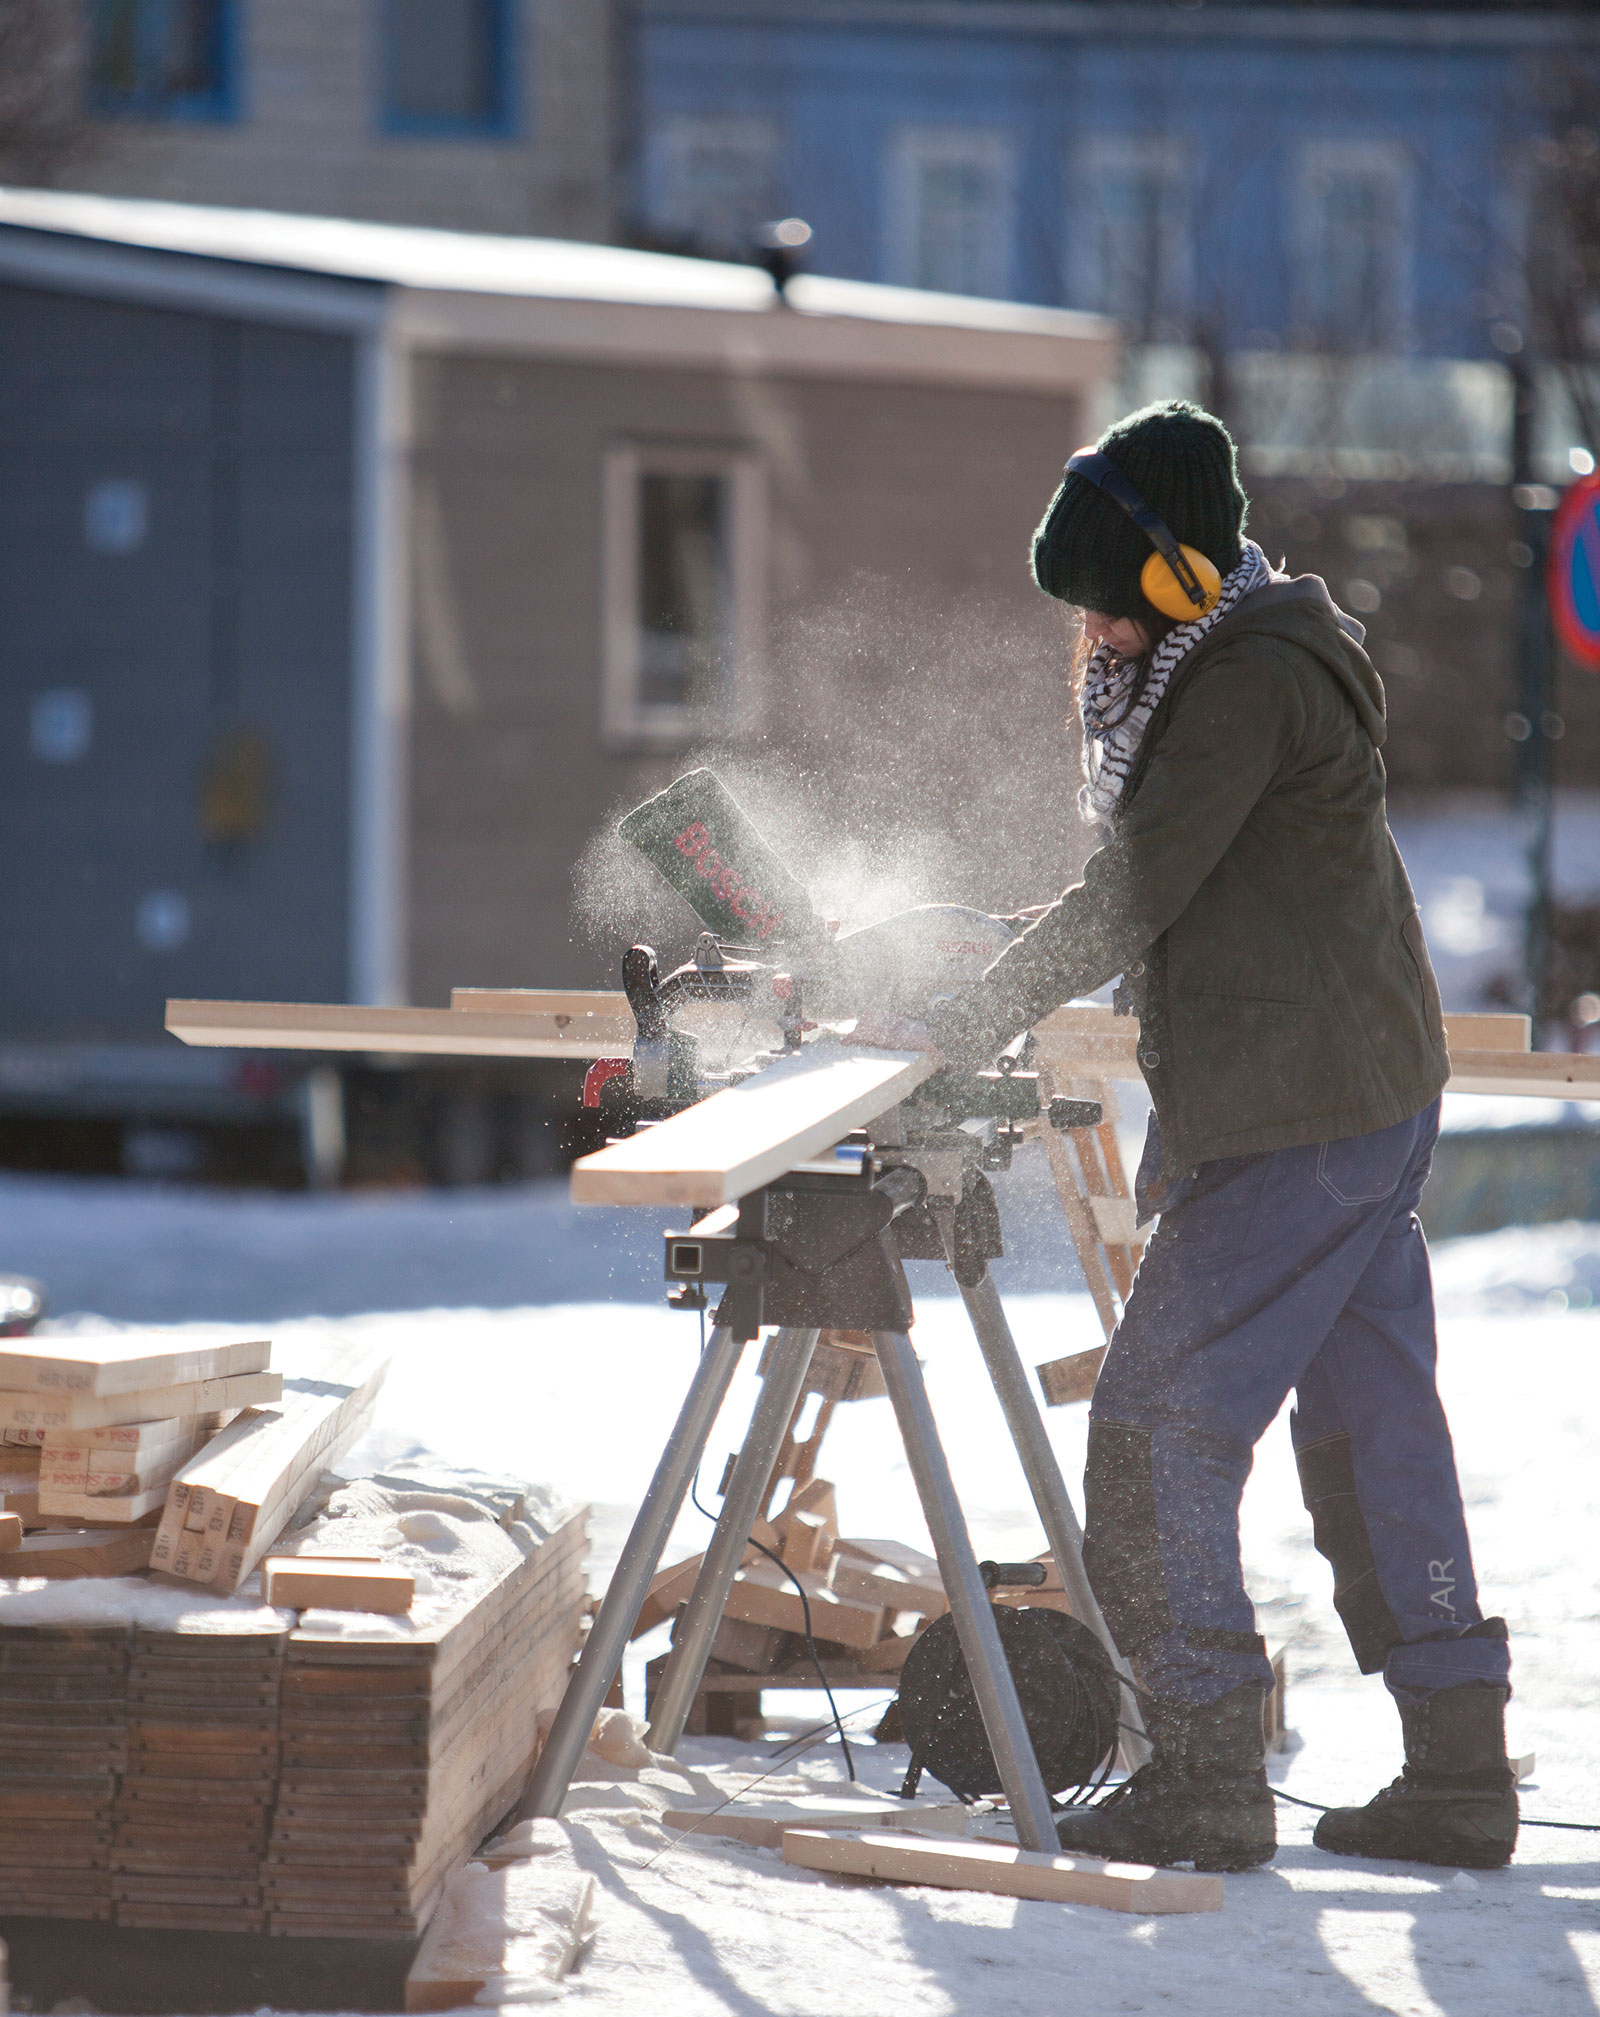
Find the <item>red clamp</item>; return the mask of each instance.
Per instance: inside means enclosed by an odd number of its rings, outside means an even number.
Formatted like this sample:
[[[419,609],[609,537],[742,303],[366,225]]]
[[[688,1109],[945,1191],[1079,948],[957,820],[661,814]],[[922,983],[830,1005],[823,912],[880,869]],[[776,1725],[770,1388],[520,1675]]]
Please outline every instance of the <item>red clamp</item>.
[[[588,1067],[583,1085],[582,1104],[585,1108],[599,1108],[602,1088],[610,1079],[627,1074],[631,1068],[629,1058],[597,1058]]]

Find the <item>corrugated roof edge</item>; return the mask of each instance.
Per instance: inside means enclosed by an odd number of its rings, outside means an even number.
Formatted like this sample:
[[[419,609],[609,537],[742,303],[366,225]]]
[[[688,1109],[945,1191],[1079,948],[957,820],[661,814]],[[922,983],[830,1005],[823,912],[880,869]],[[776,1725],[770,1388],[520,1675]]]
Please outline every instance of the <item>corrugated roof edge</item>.
[[[507,237],[343,219],[48,190],[0,187],[0,224],[113,244],[388,284],[417,290],[690,308],[737,313],[772,313],[779,305],[766,273],[750,266],[567,240]],[[802,315],[1104,341],[1114,333],[1104,318],[1073,311],[802,274],[789,287],[789,306]]]

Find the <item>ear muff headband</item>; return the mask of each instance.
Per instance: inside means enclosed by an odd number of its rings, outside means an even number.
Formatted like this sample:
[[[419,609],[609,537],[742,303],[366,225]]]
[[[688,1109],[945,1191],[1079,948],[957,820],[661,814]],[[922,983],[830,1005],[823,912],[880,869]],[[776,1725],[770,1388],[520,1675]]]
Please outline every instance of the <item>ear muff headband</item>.
[[[1195,548],[1180,544],[1167,526],[1123,472],[1105,455],[1087,448],[1072,455],[1065,471],[1081,475],[1112,499],[1148,537],[1155,549],[1141,571],[1141,588],[1148,601],[1164,615],[1183,622],[1211,612],[1221,598],[1221,576],[1215,565]]]

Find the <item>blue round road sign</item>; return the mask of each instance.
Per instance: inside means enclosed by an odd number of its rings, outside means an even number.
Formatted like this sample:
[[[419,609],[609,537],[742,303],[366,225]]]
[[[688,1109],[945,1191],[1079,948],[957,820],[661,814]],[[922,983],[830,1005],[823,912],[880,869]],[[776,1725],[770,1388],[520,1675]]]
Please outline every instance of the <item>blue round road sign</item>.
[[[1547,584],[1550,607],[1557,630],[1566,651],[1584,667],[1600,673],[1600,476],[1600,472],[1578,479],[1565,491],[1552,527]]]

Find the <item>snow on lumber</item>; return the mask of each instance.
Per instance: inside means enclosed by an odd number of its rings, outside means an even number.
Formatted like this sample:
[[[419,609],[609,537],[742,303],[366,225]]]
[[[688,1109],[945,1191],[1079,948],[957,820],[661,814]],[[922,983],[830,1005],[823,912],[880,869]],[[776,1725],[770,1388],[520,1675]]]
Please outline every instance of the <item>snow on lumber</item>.
[[[166,1011],[166,1030],[192,1046],[254,1047],[424,1054],[584,1058],[631,1054],[636,1024],[620,994],[532,990],[512,1012],[463,1002],[448,1009],[170,999]]]
[[[336,1461],[362,1431],[388,1367],[389,1349],[351,1341],[324,1351],[311,1375],[286,1378],[280,1402],[247,1411],[183,1466],[171,1483],[151,1558],[152,1569],[233,1592],[283,1529],[318,1471]]]
[[[781,1842],[784,1862],[825,1873],[875,1878],[898,1883],[990,1892],[1028,1899],[1095,1905],[1141,1915],[1221,1911],[1224,1900],[1223,1876],[1042,1854],[995,1842],[922,1840],[889,1833],[839,1834],[800,1828],[785,1831]]]
[[[136,1333],[115,1333],[73,1337],[8,1338],[0,1347],[0,1391],[11,1394],[36,1393],[106,1397],[153,1388],[265,1372],[270,1359],[270,1340],[257,1339],[225,1344],[174,1347],[169,1338]]]
[[[827,1039],[810,1045],[674,1116],[579,1160],[573,1167],[570,1192],[574,1202],[604,1204],[674,1204],[709,1208],[736,1200],[838,1142],[850,1130],[907,1097],[936,1067],[923,1055],[851,1048]]]

